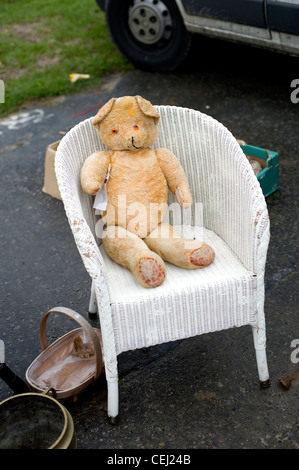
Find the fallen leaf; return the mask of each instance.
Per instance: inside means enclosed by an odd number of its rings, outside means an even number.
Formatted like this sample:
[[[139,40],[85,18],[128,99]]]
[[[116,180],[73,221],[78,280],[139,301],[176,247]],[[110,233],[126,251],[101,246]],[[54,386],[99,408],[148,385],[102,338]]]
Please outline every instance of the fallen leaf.
[[[291,387],[293,381],[295,380],[299,380],[299,368],[297,368],[291,375],[287,375],[280,378],[279,380],[280,382],[286,390],[289,390]]]

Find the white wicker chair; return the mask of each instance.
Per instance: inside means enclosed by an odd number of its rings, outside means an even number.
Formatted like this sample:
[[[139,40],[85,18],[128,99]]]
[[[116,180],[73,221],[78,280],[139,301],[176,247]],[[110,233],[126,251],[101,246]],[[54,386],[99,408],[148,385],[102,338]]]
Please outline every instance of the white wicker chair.
[[[98,218],[95,214],[92,197],[83,193],[80,186],[80,170],[85,159],[96,150],[106,149],[90,119],[83,121],[68,132],[59,145],[55,163],[57,180],[69,223],[84,264],[92,280],[89,310],[94,313],[98,310],[102,333],[108,393],[108,415],[111,423],[115,422],[118,415],[118,379],[117,356],[122,352],[237,326],[252,325],[259,378],[263,386],[268,386],[269,380],[266,356],[265,320],[264,315],[264,275],[269,236],[269,220],[266,203],[259,184],[246,158],[236,140],[226,128],[213,118],[194,110],[169,106],[155,106],[161,117],[159,124],[159,135],[155,147],[166,147],[173,151],[182,164],[188,177],[194,203],[202,203],[204,227],[201,231],[204,240],[214,248],[216,255],[214,263],[207,268],[189,271],[167,264],[167,278],[161,286],[153,289],[146,289],[137,284],[131,273],[111,260],[106,254],[97,235]],[[169,203],[175,199],[170,194]]]

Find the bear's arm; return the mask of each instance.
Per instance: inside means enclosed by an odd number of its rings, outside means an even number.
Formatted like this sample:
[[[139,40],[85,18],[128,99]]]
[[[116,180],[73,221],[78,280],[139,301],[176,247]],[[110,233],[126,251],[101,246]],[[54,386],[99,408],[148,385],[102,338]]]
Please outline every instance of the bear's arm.
[[[110,162],[110,152],[98,151],[89,156],[85,161],[81,170],[81,186],[84,192],[88,194],[96,194],[100,190],[104,183]]]
[[[156,155],[161,169],[166,179],[169,188],[175,195],[179,204],[184,208],[190,207],[192,203],[192,197],[190,191],[189,184],[185,173],[180,163],[173,153],[169,150],[164,148],[156,149]]]

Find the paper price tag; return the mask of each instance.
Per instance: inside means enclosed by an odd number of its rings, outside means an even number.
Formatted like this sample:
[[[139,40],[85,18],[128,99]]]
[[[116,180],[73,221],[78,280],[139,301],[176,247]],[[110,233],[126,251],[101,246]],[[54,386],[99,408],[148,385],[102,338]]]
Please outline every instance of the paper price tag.
[[[101,189],[96,195],[94,202],[93,208],[101,211],[105,211],[107,207],[108,201],[106,186],[110,176],[110,171],[111,165],[109,165],[109,166],[106,178],[104,184]]]
[[[105,183],[101,190],[97,193],[95,198],[93,208],[101,211],[105,211],[107,207],[108,201],[108,199],[106,189],[106,185]]]

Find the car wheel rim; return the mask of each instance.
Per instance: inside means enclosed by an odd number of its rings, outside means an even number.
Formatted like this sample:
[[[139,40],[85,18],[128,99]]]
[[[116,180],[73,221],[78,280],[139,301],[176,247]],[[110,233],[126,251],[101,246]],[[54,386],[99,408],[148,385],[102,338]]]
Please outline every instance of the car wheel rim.
[[[162,0],[136,0],[130,5],[129,12],[128,24],[133,37],[143,44],[153,44],[158,43],[161,39],[165,41],[169,40],[171,36],[173,24],[172,23],[172,19],[169,10]]]

